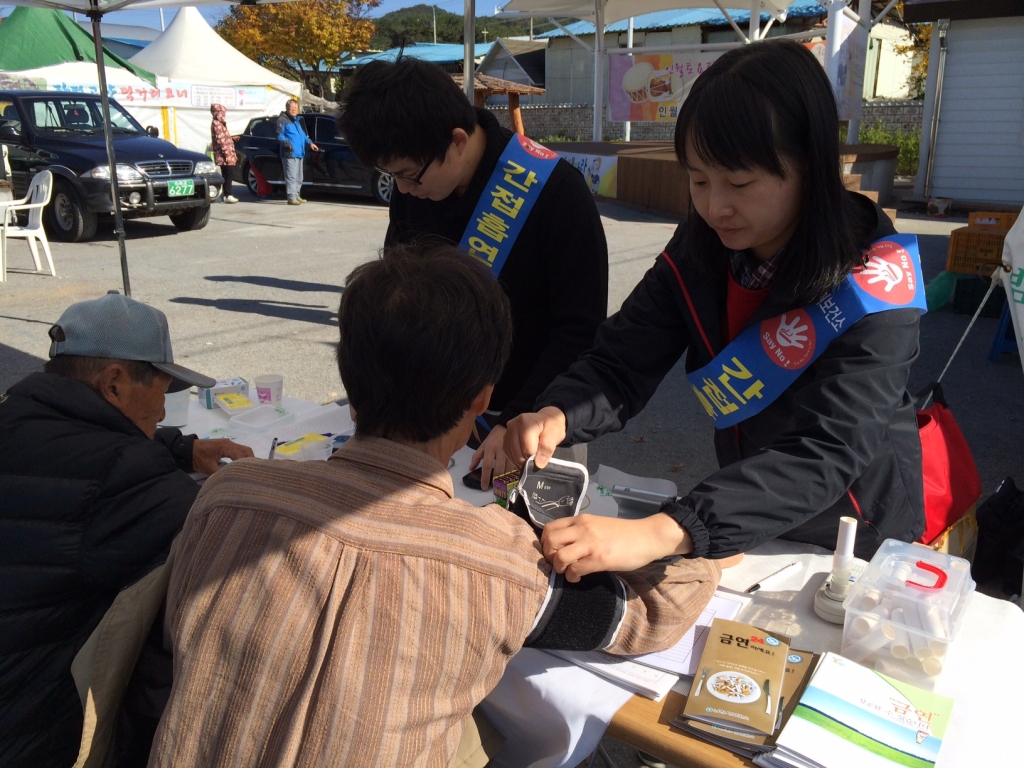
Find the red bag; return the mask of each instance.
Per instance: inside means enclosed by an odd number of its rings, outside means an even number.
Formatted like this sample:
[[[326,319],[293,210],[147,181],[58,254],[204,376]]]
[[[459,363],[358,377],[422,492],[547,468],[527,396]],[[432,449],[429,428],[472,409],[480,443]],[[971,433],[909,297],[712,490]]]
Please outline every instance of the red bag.
[[[922,461],[926,523],[925,530],[919,542],[929,544],[946,529],[962,517],[981,496],[982,492],[980,477],[968,444],[946,403],[940,385],[936,383],[925,389],[916,399],[920,402],[932,392],[934,399],[933,405],[917,413],[922,452]]]

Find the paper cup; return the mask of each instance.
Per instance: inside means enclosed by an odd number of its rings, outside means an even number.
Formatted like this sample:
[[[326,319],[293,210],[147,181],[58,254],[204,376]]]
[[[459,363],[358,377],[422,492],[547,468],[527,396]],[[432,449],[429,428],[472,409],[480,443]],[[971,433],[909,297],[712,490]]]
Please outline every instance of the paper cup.
[[[187,388],[179,392],[165,394],[165,416],[158,426],[178,427],[186,426],[188,419],[188,414],[191,390]]]
[[[283,397],[283,376],[276,374],[269,374],[267,375],[257,376],[254,381],[257,397],[260,404],[280,405]]]

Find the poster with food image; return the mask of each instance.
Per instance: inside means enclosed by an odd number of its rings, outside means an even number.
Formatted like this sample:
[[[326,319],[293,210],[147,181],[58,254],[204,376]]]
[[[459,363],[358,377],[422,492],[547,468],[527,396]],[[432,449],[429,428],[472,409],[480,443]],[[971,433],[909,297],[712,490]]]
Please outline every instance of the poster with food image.
[[[610,57],[609,98],[609,110],[611,121],[649,122],[674,121],[678,116],[679,108],[685,99],[693,82],[722,52],[692,54],[660,54]]]

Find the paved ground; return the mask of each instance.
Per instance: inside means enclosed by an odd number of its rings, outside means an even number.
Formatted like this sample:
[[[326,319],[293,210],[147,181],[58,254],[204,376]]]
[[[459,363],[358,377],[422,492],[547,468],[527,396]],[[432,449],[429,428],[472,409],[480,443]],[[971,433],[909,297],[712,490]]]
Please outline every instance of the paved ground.
[[[128,222],[128,255],[134,297],[157,306],[168,315],[177,358],[200,371],[217,377],[282,372],[288,394],[322,402],[344,396],[333,358],[339,292],[353,267],[375,256],[387,227],[387,210],[363,199],[322,197],[301,207],[254,200],[243,187],[238,206],[215,205],[209,227],[197,232],[179,233],[166,218]],[[59,278],[29,274],[31,263],[24,242],[11,241],[9,283],[0,284],[0,392],[43,363],[48,349],[46,330],[68,304],[122,287],[117,246],[109,227],[93,243],[52,245]],[[985,359],[998,321],[981,317],[946,377],[946,394],[973,449],[987,494],[1008,474],[1024,480],[1024,377],[1017,356],[1005,355],[993,364]],[[709,425],[683,379],[680,366],[668,376],[646,410],[618,434],[606,436],[591,445],[590,464],[608,463],[630,472],[673,479],[683,493],[715,469]],[[672,234],[674,221],[602,203],[601,211],[610,246],[609,312],[616,310]],[[912,373],[911,388],[915,392],[938,374],[967,324],[969,317],[938,311],[922,318],[921,356]],[[943,269],[950,230],[965,222],[908,216],[898,220],[899,230],[920,235],[926,281]]]
[[[321,197],[299,208],[254,200],[244,188],[237,195],[244,201],[236,206],[215,205],[210,225],[200,232],[179,233],[166,218],[127,223],[128,253],[134,297],[158,307],[168,315],[177,360],[214,377],[284,373],[287,394],[323,402],[344,396],[333,358],[338,298],[346,276],[355,266],[374,257],[387,229],[387,210],[359,199]],[[52,244],[58,279],[29,274],[29,253],[23,242],[11,241],[9,283],[0,284],[0,392],[42,364],[48,349],[46,331],[67,305],[122,286],[117,248],[109,227],[91,244]],[[1024,378],[1018,357],[1007,355],[992,364],[985,359],[998,321],[981,318],[944,381],[947,397],[971,445],[988,495],[1007,474],[1024,481]],[[645,411],[618,434],[605,436],[590,446],[591,470],[603,462],[633,473],[672,479],[683,493],[715,469],[710,424],[684,383],[680,366],[669,375]],[[669,239],[676,224],[670,220],[603,203],[601,210],[611,252],[609,310],[614,312]],[[922,318],[921,356],[912,373],[911,390],[915,392],[938,374],[970,318],[938,311]],[[943,269],[950,230],[965,223],[908,216],[897,221],[899,230],[920,235],[926,281]],[[620,768],[640,765],[626,746],[605,740]]]

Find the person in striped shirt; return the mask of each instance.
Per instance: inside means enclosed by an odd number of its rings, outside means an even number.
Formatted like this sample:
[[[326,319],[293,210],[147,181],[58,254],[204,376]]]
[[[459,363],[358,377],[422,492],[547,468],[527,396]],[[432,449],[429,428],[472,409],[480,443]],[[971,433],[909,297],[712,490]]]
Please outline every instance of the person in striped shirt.
[[[523,646],[636,654],[667,649],[695,622],[711,597],[722,573],[716,561],[682,558],[627,573],[599,573],[570,585],[545,562],[534,527],[496,504],[477,508],[455,498],[447,465],[484,409],[509,354],[511,328],[508,300],[484,266],[453,249],[394,246],[350,274],[340,302],[338,366],[356,418],[356,434],[326,462],[237,461],[208,480],[184,525],[170,582],[165,622],[174,654],[174,684],[149,757],[151,768],[205,766],[450,766],[473,708],[495,687],[511,657]]]

